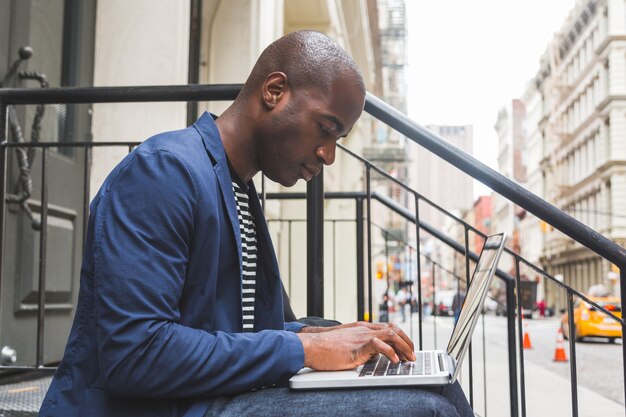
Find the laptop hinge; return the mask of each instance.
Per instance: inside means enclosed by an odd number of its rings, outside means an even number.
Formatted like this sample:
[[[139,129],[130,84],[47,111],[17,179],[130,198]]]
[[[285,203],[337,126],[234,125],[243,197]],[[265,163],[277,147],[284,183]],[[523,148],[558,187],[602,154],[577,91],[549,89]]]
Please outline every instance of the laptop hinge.
[[[448,364],[448,370],[447,368],[450,377],[452,378],[455,372],[456,366],[456,361],[449,353],[444,356],[446,357]]]

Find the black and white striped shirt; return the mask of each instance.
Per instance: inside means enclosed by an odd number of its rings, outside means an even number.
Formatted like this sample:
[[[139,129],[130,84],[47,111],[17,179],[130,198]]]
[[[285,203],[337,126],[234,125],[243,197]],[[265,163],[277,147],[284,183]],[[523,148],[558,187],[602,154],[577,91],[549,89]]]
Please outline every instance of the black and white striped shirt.
[[[250,211],[248,195],[236,181],[232,181],[233,190],[235,195],[239,221],[242,247],[242,269],[243,273],[242,292],[242,306],[243,332],[254,332],[256,274],[257,266],[257,246],[256,233],[254,219]]]

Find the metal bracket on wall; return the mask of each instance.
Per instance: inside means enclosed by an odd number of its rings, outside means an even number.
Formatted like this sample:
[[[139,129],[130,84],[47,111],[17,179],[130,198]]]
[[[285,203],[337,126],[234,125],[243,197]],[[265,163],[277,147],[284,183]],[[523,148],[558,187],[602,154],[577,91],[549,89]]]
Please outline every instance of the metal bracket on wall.
[[[31,222],[31,225],[34,230],[40,230],[41,226],[40,220],[35,218],[27,202],[32,194],[33,183],[31,172],[31,168],[34,158],[34,148],[27,149],[18,147],[16,150],[16,156],[19,169],[19,176],[14,187],[15,193],[6,195],[6,202],[19,205],[20,209],[27,215]],[[19,49],[19,58],[14,62],[2,81],[1,88],[9,84],[16,74],[20,80],[34,80],[38,81],[41,88],[47,88],[49,84],[45,74],[33,71],[18,71],[21,64],[31,58],[33,54],[33,49],[27,46]],[[31,142],[35,143],[39,142],[43,117],[45,112],[45,106],[42,104],[37,105],[31,129]],[[23,132],[13,106],[8,106],[9,121],[12,134],[16,142],[21,143],[25,143]]]

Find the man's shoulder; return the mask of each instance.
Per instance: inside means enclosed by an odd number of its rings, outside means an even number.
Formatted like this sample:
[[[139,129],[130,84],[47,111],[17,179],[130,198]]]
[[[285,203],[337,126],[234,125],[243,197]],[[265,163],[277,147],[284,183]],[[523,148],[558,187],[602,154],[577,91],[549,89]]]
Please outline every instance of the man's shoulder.
[[[145,155],[157,153],[166,153],[177,159],[186,165],[192,170],[210,171],[206,169],[209,163],[208,155],[201,136],[193,126],[184,129],[160,133],[151,137],[142,143],[135,151],[140,155]]]
[[[192,126],[183,129],[159,133],[145,140],[137,149],[140,152],[146,152],[165,151],[182,156],[190,156],[197,152],[198,147],[203,147],[202,140],[196,129]]]

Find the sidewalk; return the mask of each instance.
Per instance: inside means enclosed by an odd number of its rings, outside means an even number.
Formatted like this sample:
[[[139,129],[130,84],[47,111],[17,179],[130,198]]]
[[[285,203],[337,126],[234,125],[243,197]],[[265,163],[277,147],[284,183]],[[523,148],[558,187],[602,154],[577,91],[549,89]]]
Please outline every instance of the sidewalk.
[[[508,361],[508,355],[506,335],[490,334],[490,326],[487,320],[486,355],[486,371],[483,367],[483,349],[481,321],[477,326],[473,340],[474,411],[481,417],[501,417],[510,415]],[[525,359],[526,413],[527,417],[549,416],[554,417],[572,417],[570,381]],[[593,391],[578,384],[578,417],[624,417],[624,406]],[[437,317],[437,349],[445,350],[452,328],[452,319]],[[433,317],[429,316],[423,323],[424,349],[434,349]],[[469,358],[466,356],[460,380],[465,393],[469,398]],[[397,323],[410,335],[410,322]],[[417,339],[417,317],[414,317],[413,327],[414,339]],[[486,374],[486,393],[487,407],[485,411],[484,371]]]
[[[52,375],[46,375],[27,380],[9,383],[0,385],[0,417],[26,417],[37,416],[41,404],[52,379]]]

